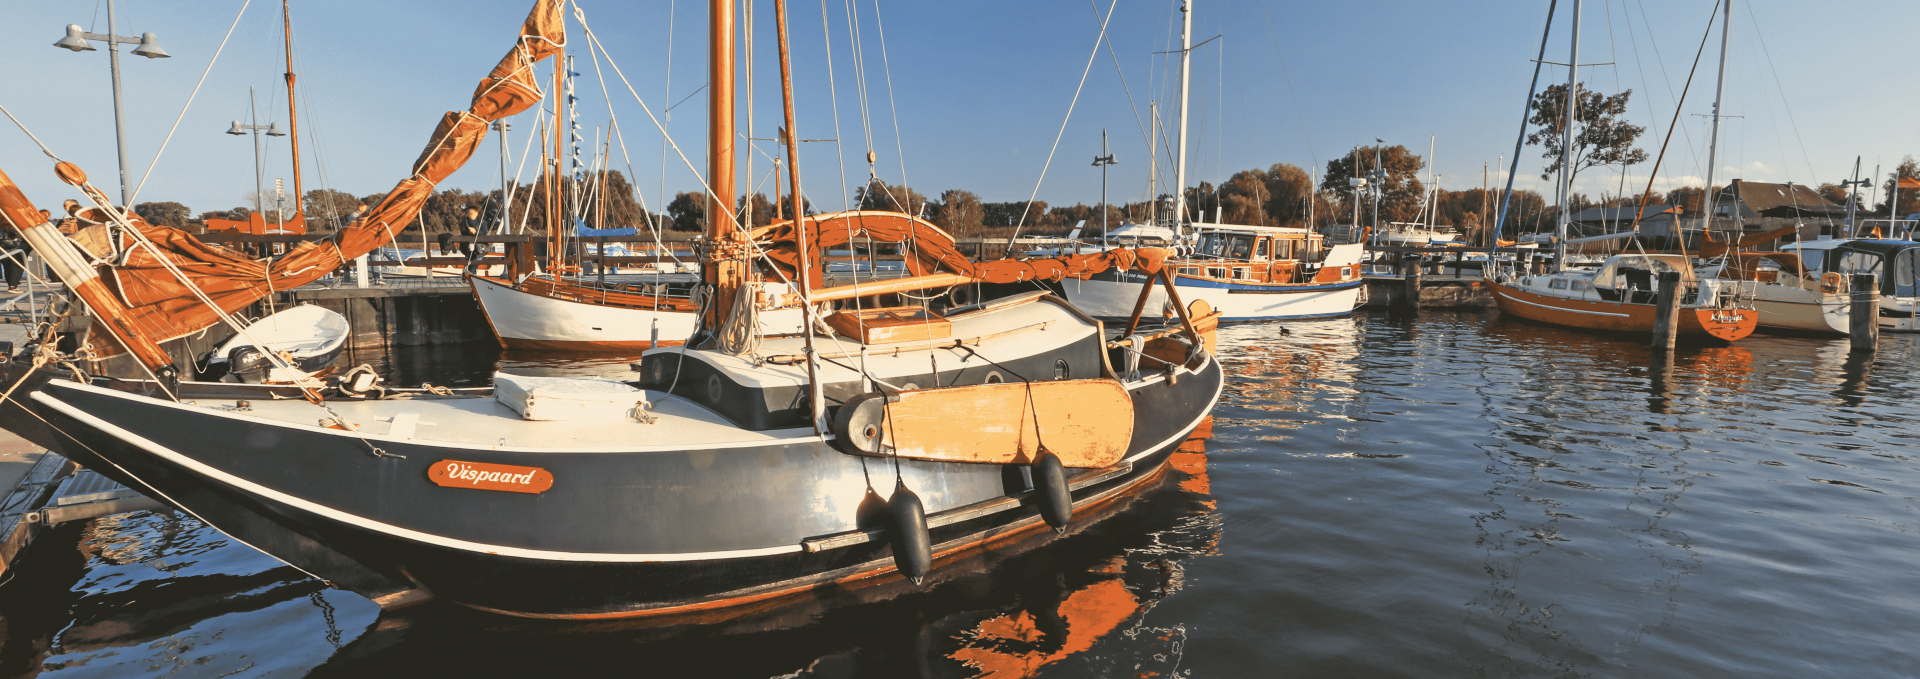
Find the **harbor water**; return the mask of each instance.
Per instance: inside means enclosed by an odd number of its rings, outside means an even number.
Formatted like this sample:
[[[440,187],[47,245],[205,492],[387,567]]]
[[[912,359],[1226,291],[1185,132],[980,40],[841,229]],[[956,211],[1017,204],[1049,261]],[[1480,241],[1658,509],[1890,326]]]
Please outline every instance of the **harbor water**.
[[[46,533],[0,594],[0,675],[57,677],[548,676],[857,677],[1326,677],[1330,676],[1657,677],[1913,676],[1920,667],[1920,518],[1919,341],[1887,334],[1874,354],[1850,354],[1845,340],[1756,336],[1729,347],[1680,348],[1669,367],[1657,367],[1644,343],[1503,320],[1496,312],[1424,312],[1416,316],[1371,312],[1333,321],[1226,326],[1219,347],[1230,377],[1205,449],[1191,444],[1151,490],[1101,516],[1080,518],[1069,538],[922,591],[850,606],[826,597],[755,609],[737,618],[663,628],[630,622],[560,623],[497,617],[431,604],[384,614],[362,597],[334,590],[182,514],[137,512]],[[625,376],[627,359],[578,360],[499,354],[491,345],[400,354],[384,369],[400,383],[481,384],[492,371]]]

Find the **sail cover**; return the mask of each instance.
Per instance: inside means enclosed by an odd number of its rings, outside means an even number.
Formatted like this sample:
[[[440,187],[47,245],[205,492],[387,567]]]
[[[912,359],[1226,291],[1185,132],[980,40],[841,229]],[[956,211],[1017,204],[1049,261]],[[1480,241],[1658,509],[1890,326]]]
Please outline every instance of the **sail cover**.
[[[1039,280],[1057,281],[1067,277],[1085,278],[1110,268],[1157,273],[1163,268],[1168,252],[1162,248],[1125,248],[1092,253],[1020,260],[1006,259],[974,263],[958,251],[952,236],[932,223],[903,213],[875,211],[850,211],[807,218],[812,243],[803,245],[789,219],[756,229],[749,235],[781,274],[790,278],[798,275],[801,247],[808,247],[809,283],[815,289],[822,287],[823,263],[821,251],[860,240],[904,244],[905,264],[915,277],[942,272],[968,276],[989,284]]]
[[[534,77],[534,64],[565,49],[565,32],[560,0],[538,0],[524,23],[513,47],[476,89],[469,110],[445,113],[409,175],[356,223],[325,239],[300,243],[275,262],[251,259],[238,250],[204,243],[182,230],[132,221],[159,251],[133,247],[120,263],[101,264],[102,277],[128,307],[134,323],[157,330],[152,334],[159,342],[195,333],[219,321],[219,314],[202,304],[192,291],[162,265],[158,257],[165,257],[224,312],[233,312],[270,294],[313,282],[348,261],[387,243],[417,217],[438,183],[465,164],[484,139],[490,122],[525,111],[545,98]]]

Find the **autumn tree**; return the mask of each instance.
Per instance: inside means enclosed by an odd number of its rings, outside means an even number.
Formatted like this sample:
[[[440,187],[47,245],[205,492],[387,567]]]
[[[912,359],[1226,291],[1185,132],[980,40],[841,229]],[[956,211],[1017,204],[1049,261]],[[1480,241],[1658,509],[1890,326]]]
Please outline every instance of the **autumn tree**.
[[[940,199],[931,212],[930,216],[932,221],[956,237],[972,237],[984,234],[984,207],[978,196],[970,191],[951,189],[941,193]]]
[[[1882,184],[1880,193],[1883,198],[1875,207],[1875,212],[1879,214],[1900,217],[1920,211],[1920,189],[1912,186],[1915,181],[1920,181],[1920,164],[1911,156],[1906,156]],[[1897,195],[1898,205],[1891,205],[1890,201]],[[1901,185],[1901,180],[1907,180],[1905,185]]]
[[[325,228],[330,230],[344,227],[347,216],[352,214],[363,200],[350,193],[331,189],[315,189],[307,192],[303,200],[303,208],[309,231]]]
[[[700,232],[705,229],[705,211],[706,195],[701,192],[679,192],[667,205],[666,210],[673,231]]]
[[[174,202],[149,202],[136,204],[133,212],[151,224],[171,227],[184,230],[189,228],[189,224],[192,220],[192,213],[190,208],[180,203]]]
[[[1369,188],[1359,193],[1364,221],[1367,217],[1364,212],[1370,209],[1374,190],[1380,191],[1379,218],[1381,222],[1412,220],[1417,212],[1425,188],[1417,176],[1424,165],[1422,157],[1412,153],[1402,145],[1377,147],[1371,146],[1356,147],[1345,156],[1328,162],[1320,187],[1322,191],[1341,196],[1342,214],[1351,214],[1355,193],[1349,186],[1349,179],[1364,176],[1377,169],[1384,169],[1386,178],[1377,183],[1369,179]],[[1380,151],[1379,167],[1375,166],[1375,149]]]
[[[1585,90],[1582,86],[1575,98],[1577,121],[1571,144],[1570,180],[1584,169],[1602,166],[1628,166],[1646,161],[1647,152],[1632,146],[1646,128],[1622,121],[1632,90],[1609,96]],[[1538,128],[1527,137],[1526,144],[1544,147],[1543,157],[1551,161],[1541,174],[1542,179],[1550,179],[1561,169],[1562,163],[1568,156],[1561,147],[1566,126],[1566,85],[1552,85],[1535,97],[1529,122]]]
[[[884,180],[874,179],[866,185],[855,189],[855,205],[861,210],[877,210],[901,212],[912,215],[918,215],[928,206],[928,199],[911,188],[901,185],[889,185]]]

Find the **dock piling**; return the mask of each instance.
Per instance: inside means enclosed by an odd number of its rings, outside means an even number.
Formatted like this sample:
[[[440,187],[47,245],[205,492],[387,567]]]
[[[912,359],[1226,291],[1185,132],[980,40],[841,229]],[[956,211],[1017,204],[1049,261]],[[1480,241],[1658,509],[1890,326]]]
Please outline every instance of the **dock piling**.
[[[1878,341],[1879,315],[1877,274],[1869,273],[1856,273],[1851,276],[1850,287],[1850,347],[1852,352],[1871,352],[1876,350]]]
[[[1681,274],[1677,271],[1665,271],[1660,274],[1657,296],[1655,323],[1652,341],[1652,348],[1658,352],[1671,352],[1676,344],[1679,319],[1679,306],[1681,282]]]
[[[1419,254],[1410,254],[1402,258],[1400,266],[1403,276],[1403,292],[1399,299],[1405,308],[1417,310],[1419,306],[1421,297],[1422,276],[1424,265],[1424,256]]]

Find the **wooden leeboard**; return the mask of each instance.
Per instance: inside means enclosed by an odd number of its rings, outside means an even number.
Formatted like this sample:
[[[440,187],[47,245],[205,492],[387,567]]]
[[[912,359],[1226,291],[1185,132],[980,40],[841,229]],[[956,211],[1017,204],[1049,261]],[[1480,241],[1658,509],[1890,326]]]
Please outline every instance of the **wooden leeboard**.
[[[1089,379],[979,385],[898,392],[899,401],[887,404],[883,438],[904,458],[991,464],[1027,464],[1035,461],[1042,443],[1068,467],[1103,468],[1119,462],[1129,447],[1133,430],[1133,404],[1125,388],[1115,380]]]

